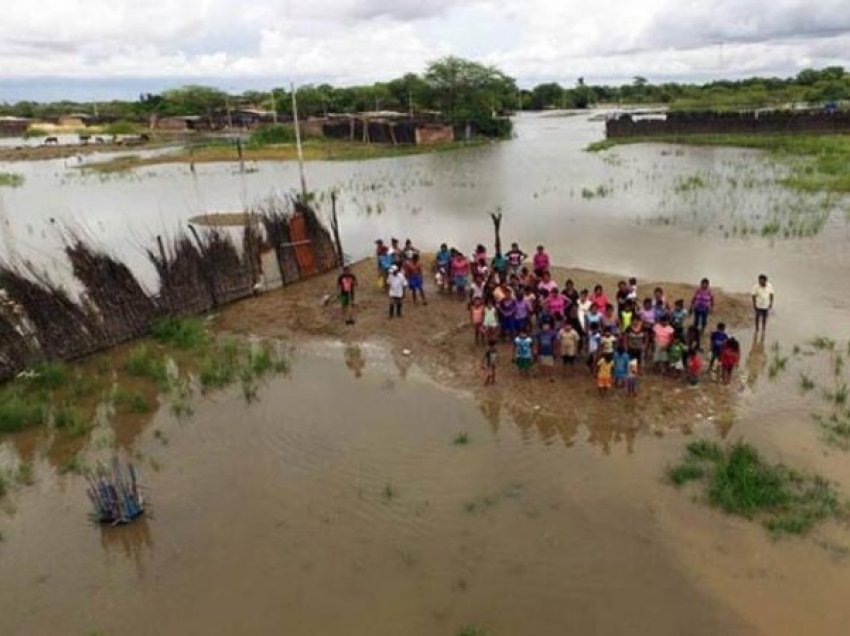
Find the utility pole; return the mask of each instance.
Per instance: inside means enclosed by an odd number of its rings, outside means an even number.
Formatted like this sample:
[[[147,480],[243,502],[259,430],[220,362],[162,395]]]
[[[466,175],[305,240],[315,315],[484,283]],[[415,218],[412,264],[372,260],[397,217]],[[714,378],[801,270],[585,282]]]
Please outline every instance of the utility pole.
[[[302,202],[306,204],[307,194],[307,189],[303,161],[303,154],[301,140],[297,106],[296,90],[293,83],[291,83],[292,102],[293,112],[293,120],[296,139],[297,153],[299,168],[302,197]]]
[[[278,119],[276,102],[275,98],[274,89],[272,88],[270,93],[271,97],[272,110],[273,118],[273,122],[276,126],[278,123]]]

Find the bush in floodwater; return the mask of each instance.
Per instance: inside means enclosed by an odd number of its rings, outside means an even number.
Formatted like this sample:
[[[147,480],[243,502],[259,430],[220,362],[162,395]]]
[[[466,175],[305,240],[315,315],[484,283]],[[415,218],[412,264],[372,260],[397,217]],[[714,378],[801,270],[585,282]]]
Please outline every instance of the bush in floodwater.
[[[234,382],[239,371],[238,346],[234,340],[225,340],[220,346],[216,347],[213,352],[204,357],[201,366],[200,376],[201,385],[205,390],[224,387]]]
[[[122,387],[118,387],[115,392],[113,400],[116,407],[129,413],[138,414],[147,413],[151,411],[153,407],[147,399],[142,393],[128,390]]]
[[[803,475],[780,464],[768,464],[752,446],[743,442],[738,442],[724,448],[713,442],[699,441],[688,444],[686,457],[683,462],[668,469],[667,474],[669,480],[678,487],[690,481],[699,481],[705,484],[708,501],[728,513],[751,519],[757,518],[774,534],[803,534],[821,520],[839,515],[840,507],[837,494],[833,486],[821,477]]]
[[[275,124],[262,127],[252,133],[248,141],[249,147],[259,147],[267,145],[293,143],[295,142],[295,134],[293,126],[282,124]]]
[[[91,429],[92,425],[77,408],[68,406],[64,406],[57,409],[53,414],[53,423],[56,428],[64,431],[72,437],[79,437],[85,434]]]
[[[806,393],[814,389],[816,385],[814,380],[805,373],[801,373],[799,379],[799,385],[802,392]]]
[[[208,333],[202,320],[198,318],[180,318],[166,317],[155,321],[151,327],[151,334],[153,338],[160,342],[183,350],[200,349],[209,342]]]
[[[24,176],[18,173],[0,172],[0,187],[9,187],[16,188],[22,186],[25,180]]]
[[[47,406],[45,402],[31,397],[24,397],[17,390],[7,389],[0,393],[0,432],[6,433],[19,431],[32,426],[39,425],[45,422],[47,417]]]
[[[462,432],[457,434],[453,440],[453,445],[464,445],[468,444],[469,440],[468,434],[466,432]]]
[[[68,384],[69,376],[67,365],[61,362],[44,362],[33,367],[31,376],[26,378],[27,384],[34,389],[49,390],[56,390]]]

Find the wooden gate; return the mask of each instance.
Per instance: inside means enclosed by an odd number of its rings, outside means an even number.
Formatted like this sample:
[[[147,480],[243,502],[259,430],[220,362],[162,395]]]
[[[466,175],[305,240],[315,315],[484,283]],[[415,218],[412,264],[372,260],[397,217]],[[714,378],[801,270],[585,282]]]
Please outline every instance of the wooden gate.
[[[294,248],[300,274],[301,278],[314,275],[318,273],[314,251],[314,246],[308,232],[304,216],[303,214],[297,213],[292,216],[289,222],[291,246]]]

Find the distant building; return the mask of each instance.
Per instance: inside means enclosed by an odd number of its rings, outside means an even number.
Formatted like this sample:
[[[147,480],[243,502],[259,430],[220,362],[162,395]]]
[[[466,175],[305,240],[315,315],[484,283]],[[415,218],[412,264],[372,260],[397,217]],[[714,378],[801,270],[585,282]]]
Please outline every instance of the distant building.
[[[274,112],[260,109],[244,108],[240,108],[230,112],[228,122],[232,122],[232,126],[236,128],[251,129],[255,128],[262,124],[273,123],[275,119]]]
[[[23,136],[31,122],[31,119],[9,116],[0,116],[0,136],[5,137],[14,137]]]
[[[322,123],[322,130],[325,137],[361,141],[367,143],[408,144],[425,145],[451,143],[455,140],[454,130],[451,125],[439,122],[434,115],[424,116],[411,116],[407,114],[388,111],[378,111],[353,114],[331,115]]]
[[[197,115],[181,116],[173,116],[159,117],[152,115],[150,121],[150,129],[175,132],[185,132],[202,129],[207,127],[202,125],[202,117]]]

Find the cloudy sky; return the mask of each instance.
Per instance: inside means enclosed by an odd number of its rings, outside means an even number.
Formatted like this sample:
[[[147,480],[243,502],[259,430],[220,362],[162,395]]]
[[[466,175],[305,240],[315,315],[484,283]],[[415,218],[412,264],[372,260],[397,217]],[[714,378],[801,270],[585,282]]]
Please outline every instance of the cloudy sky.
[[[190,82],[207,83],[232,91],[286,84],[325,81],[343,85],[389,79],[409,71],[420,72],[428,61],[450,53],[497,65],[526,87],[548,80],[572,86],[579,75],[594,83],[626,81],[639,74],[653,81],[709,79],[763,74],[788,76],[803,68],[838,64],[850,67],[850,0],[604,0],[298,0],[37,0],[3,0],[0,36],[0,99],[77,97],[86,98],[128,97]]]

